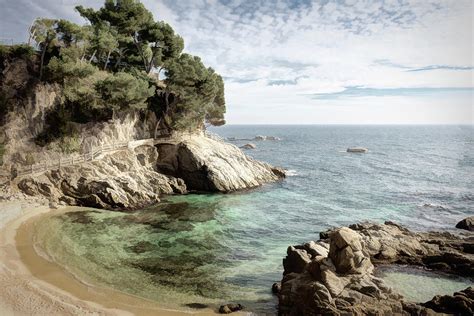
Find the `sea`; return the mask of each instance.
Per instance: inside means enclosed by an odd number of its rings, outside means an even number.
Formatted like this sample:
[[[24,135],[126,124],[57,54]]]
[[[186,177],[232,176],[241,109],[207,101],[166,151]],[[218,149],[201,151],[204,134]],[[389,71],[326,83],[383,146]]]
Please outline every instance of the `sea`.
[[[272,284],[282,279],[282,262],[288,246],[319,239],[319,232],[329,228],[364,221],[383,222],[388,220],[402,224],[415,231],[438,230],[454,231],[457,222],[474,213],[474,126],[431,126],[261,125],[229,125],[209,130],[239,147],[252,142],[257,148],[244,151],[250,156],[287,169],[287,179],[254,189],[230,194],[194,194],[164,197],[161,204],[132,212],[114,212],[83,208],[71,209],[65,213],[45,217],[37,223],[35,239],[49,258],[87,283],[104,286],[155,301],[170,308],[185,309],[198,306],[215,307],[228,302],[240,302],[248,311],[258,315],[272,315],[276,313],[277,298],[270,292]],[[466,280],[430,278],[423,273],[417,276],[421,281],[396,271],[386,278],[402,288],[412,286],[410,299],[422,301],[445,289],[453,290],[466,288]],[[366,154],[347,153],[346,148],[355,146],[369,148]],[[256,135],[273,136],[280,140],[255,140]],[[415,288],[420,284],[428,284],[428,294]]]

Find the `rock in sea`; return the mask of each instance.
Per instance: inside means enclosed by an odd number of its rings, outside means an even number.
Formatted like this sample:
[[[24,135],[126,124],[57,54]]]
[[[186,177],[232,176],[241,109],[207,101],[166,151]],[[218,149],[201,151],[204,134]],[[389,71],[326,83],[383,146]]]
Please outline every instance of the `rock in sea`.
[[[349,149],[348,147],[346,151],[349,153],[367,153],[368,151],[368,149],[363,147],[350,147]]]
[[[234,312],[239,311],[243,309],[243,306],[240,304],[234,304],[230,303],[232,304],[228,304],[220,306],[219,311],[220,314],[228,314]]]
[[[456,228],[472,231],[474,231],[474,216],[471,216],[464,219],[457,223]]]
[[[255,149],[256,147],[256,145],[252,143],[248,143],[244,145],[239,148],[246,149]]]

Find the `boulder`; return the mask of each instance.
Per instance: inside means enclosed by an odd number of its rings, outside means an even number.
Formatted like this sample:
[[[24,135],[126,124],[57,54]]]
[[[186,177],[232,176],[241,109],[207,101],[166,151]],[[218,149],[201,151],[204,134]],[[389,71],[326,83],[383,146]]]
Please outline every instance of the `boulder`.
[[[307,252],[313,257],[319,256],[326,257],[328,256],[329,252],[329,245],[325,243],[321,242],[315,243],[317,242],[311,241],[309,242],[304,244],[304,247]]]
[[[437,295],[427,302],[420,305],[430,309],[438,313],[450,314],[461,315],[474,315],[474,287],[469,287],[462,291],[456,292],[452,295]]]
[[[338,273],[346,274],[349,273],[365,273],[373,267],[368,256],[363,253],[362,245],[360,239],[360,235],[351,229],[346,227],[343,227],[331,233],[330,239],[331,241],[330,245],[329,256],[334,264]]]
[[[259,141],[263,141],[267,139],[267,138],[266,136],[258,135],[256,136],[255,136],[254,140]]]
[[[230,303],[232,304],[228,304],[220,306],[219,311],[220,314],[227,314],[242,310],[243,308],[244,307],[240,304],[234,304]]]
[[[277,294],[281,291],[281,283],[279,282],[277,282],[273,284],[272,287],[272,293]]]
[[[462,229],[470,231],[474,231],[474,216],[470,216],[462,220],[456,224],[456,228]]]
[[[296,272],[294,273],[300,273],[304,271],[308,263],[311,262],[311,256],[303,249],[297,249],[291,245],[287,250],[287,257],[283,261],[284,270],[284,274]]]

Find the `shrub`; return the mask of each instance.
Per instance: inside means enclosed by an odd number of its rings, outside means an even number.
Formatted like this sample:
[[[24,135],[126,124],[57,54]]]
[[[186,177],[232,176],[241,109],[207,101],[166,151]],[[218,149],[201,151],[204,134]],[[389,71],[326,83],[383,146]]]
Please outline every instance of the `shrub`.
[[[26,44],[20,44],[18,45],[0,45],[0,56],[2,59],[9,58],[25,58],[23,59],[31,58],[36,52],[34,48]]]
[[[0,144],[0,165],[3,165],[3,157],[5,150],[4,145],[2,144]]]

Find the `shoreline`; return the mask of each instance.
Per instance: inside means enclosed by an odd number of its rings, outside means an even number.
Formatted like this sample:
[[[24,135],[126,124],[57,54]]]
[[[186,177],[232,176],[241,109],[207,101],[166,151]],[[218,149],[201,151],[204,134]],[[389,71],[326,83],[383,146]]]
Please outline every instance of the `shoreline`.
[[[165,316],[186,315],[217,315],[215,311],[209,308],[198,310],[174,310],[163,308],[157,303],[111,289],[86,285],[58,265],[45,259],[36,252],[33,242],[35,220],[49,212],[61,212],[65,209],[54,210],[43,204],[37,204],[27,201],[15,201],[11,202],[0,202],[0,282],[3,286],[0,290],[0,311],[2,315],[38,315],[42,314],[79,315],[91,314],[102,315],[161,315]]]

